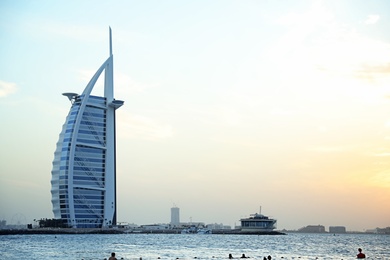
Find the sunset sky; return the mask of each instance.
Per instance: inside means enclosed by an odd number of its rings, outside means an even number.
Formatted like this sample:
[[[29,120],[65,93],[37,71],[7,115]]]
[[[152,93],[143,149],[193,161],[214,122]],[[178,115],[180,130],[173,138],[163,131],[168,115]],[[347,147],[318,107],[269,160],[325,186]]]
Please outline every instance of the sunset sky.
[[[170,207],[179,206],[181,222],[222,223],[226,225],[239,225],[239,219],[259,211],[278,220],[277,229],[298,229],[306,225],[345,226],[350,232],[390,226],[390,1],[342,0],[317,1],[279,0],[235,1],[231,0],[103,1],[20,1],[2,0],[0,6],[0,217],[10,224],[19,219],[29,224],[34,219],[53,218],[50,190],[51,170],[57,140],[71,104],[61,93],[69,92],[81,93],[92,76],[109,55],[108,30],[112,27],[114,62],[114,91],[116,99],[125,100],[125,105],[117,110],[117,167],[118,221],[140,224],[166,223],[170,222]],[[100,96],[103,85],[100,81],[94,93]]]

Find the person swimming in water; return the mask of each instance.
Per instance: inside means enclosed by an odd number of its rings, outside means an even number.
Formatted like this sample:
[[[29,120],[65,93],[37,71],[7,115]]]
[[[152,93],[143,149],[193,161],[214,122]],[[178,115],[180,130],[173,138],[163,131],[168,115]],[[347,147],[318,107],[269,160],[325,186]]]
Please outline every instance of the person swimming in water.
[[[108,260],[117,260],[116,256],[115,258],[115,254],[113,251],[111,254],[111,258],[110,256]]]
[[[365,259],[366,257],[364,253],[362,253],[362,249],[360,248],[358,248],[358,252],[360,253],[357,254],[357,258],[360,259]]]

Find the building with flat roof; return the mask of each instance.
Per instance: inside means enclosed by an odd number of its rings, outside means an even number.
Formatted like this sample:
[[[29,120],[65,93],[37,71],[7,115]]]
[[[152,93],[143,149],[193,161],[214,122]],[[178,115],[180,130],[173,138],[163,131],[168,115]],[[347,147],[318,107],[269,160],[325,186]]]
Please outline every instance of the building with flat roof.
[[[171,208],[171,223],[170,221],[171,226],[176,227],[180,226],[180,209],[177,207],[175,206]]]
[[[308,226],[300,228],[299,230],[298,228],[298,232],[307,233],[325,233],[325,227],[322,225],[308,225]]]
[[[329,233],[346,233],[346,227],[344,226],[329,226]]]
[[[51,188],[53,212],[56,219],[61,219],[68,227],[79,228],[98,228],[116,225],[117,212],[116,193],[116,161],[115,110],[123,105],[123,101],[115,100],[113,96],[113,62],[111,28],[109,32],[109,57],[96,72],[80,95],[76,93],[63,93],[71,102],[71,107],[61,131],[54,155],[51,182]],[[95,96],[91,95],[94,86],[104,70],[104,96]]]

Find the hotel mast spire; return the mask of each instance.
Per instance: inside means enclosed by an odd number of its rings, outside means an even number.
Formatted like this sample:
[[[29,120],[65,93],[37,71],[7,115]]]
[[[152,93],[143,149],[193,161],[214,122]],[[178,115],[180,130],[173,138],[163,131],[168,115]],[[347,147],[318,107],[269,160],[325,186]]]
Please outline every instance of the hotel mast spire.
[[[112,36],[111,27],[109,27],[109,45],[110,51],[109,49],[110,53],[109,53],[111,57],[112,55]]]

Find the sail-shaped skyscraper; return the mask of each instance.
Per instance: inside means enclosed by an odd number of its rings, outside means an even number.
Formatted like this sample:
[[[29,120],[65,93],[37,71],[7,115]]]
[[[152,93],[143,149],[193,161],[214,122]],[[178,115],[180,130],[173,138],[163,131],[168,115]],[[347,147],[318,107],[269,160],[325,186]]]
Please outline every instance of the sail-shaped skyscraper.
[[[123,101],[115,100],[113,96],[113,62],[111,28],[110,27],[109,38],[109,57],[96,72],[80,95],[75,93],[63,93],[71,102],[71,107],[61,131],[54,156],[52,172],[51,187],[52,201],[54,217],[62,220],[66,226],[76,228],[98,228],[116,225],[116,163],[115,110],[123,105]],[[91,95],[94,85],[104,70],[104,96],[95,96]]]

